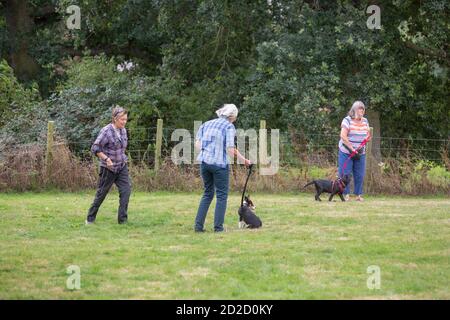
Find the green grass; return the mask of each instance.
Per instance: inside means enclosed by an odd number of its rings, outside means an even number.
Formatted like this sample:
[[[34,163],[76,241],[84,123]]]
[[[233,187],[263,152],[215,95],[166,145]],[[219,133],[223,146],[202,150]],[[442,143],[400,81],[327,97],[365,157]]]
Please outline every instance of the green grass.
[[[312,194],[253,194],[258,214],[263,219],[263,228],[258,230],[242,230],[237,228],[237,208],[240,198],[238,194],[231,194],[225,222],[227,232],[219,234],[212,233],[213,206],[206,220],[207,233],[199,234],[193,233],[193,222],[200,197],[200,193],[132,193],[129,210],[129,225],[118,225],[116,216],[118,200],[116,191],[109,194],[100,211],[95,225],[84,226],[85,215],[94,195],[93,191],[81,193],[48,193],[0,194],[0,299],[449,299],[450,264],[449,199],[437,197],[366,197],[365,203],[315,202]],[[81,270],[81,290],[66,289],[68,265],[78,265]],[[381,267],[381,289],[367,289],[367,268],[372,265]]]

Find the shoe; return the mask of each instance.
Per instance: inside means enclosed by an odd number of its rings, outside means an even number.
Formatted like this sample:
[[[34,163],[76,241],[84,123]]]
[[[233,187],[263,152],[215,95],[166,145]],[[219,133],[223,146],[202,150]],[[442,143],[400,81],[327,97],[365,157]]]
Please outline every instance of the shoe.
[[[345,201],[349,201],[350,200],[350,196],[347,194],[348,195],[344,195],[344,199]]]
[[[195,233],[203,233],[206,231],[203,229],[201,230],[195,230]]]
[[[85,225],[89,225],[94,224],[94,221],[88,221],[86,218],[85,223]]]
[[[361,202],[365,200],[361,197],[363,196],[357,196],[356,201],[361,201]]]
[[[121,221],[117,222],[120,224],[127,224],[128,222],[128,220],[126,219]]]

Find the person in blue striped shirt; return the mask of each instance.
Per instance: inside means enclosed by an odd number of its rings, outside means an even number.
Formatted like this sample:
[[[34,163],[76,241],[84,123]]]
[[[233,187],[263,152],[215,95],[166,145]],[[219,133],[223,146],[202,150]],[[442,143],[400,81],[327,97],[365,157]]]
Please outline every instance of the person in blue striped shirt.
[[[227,203],[229,184],[229,168],[230,160],[229,155],[233,160],[236,155],[238,160],[248,166],[252,163],[247,159],[235,148],[234,139],[235,141],[236,130],[233,124],[237,119],[238,111],[237,107],[233,104],[225,104],[215,112],[219,118],[208,121],[201,125],[197,133],[195,146],[199,154],[197,159],[200,163],[200,172],[204,186],[204,192],[201,199],[195,220],[195,226],[194,228],[196,232],[204,232],[204,224],[208,210],[216,191],[216,203],[214,219],[214,232],[221,232],[225,230],[223,226]]]

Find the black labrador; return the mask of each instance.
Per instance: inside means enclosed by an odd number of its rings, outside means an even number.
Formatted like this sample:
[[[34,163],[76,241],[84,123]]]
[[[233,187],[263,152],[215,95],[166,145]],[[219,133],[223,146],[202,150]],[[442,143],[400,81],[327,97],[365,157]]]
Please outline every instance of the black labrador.
[[[316,189],[315,200],[317,201],[321,201],[320,197],[321,193],[325,192],[330,193],[329,201],[332,201],[334,195],[338,194],[342,201],[346,201],[343,196],[343,192],[345,188],[350,182],[350,175],[344,175],[343,177],[333,181],[327,180],[314,180],[306,184],[303,188],[304,188],[314,183]]]

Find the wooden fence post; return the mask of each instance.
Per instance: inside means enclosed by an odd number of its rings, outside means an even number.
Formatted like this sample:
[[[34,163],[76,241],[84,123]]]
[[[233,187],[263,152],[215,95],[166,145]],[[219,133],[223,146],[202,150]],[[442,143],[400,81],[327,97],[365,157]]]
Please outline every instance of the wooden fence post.
[[[267,137],[266,124],[266,120],[260,120],[259,141],[259,166],[257,167],[261,168],[262,166],[267,164],[267,158],[266,160],[267,150]]]
[[[373,173],[374,157],[372,154],[373,129],[373,128],[374,127],[370,127],[370,134],[371,140],[367,143],[366,152],[366,161],[365,172],[364,187],[366,190],[366,192],[370,192],[372,188],[373,177],[372,175]]]
[[[45,160],[46,172],[46,176],[47,180],[50,177],[51,173],[51,168],[53,157],[54,137],[54,121],[48,121],[47,132],[47,138],[46,155]]]
[[[129,171],[131,171],[134,164],[133,165],[133,160],[132,156],[130,152],[127,153],[128,161],[128,167]]]
[[[158,171],[160,166],[161,156],[162,141],[163,133],[163,120],[158,118],[157,123],[156,143],[155,150],[155,158],[154,169],[157,174]]]

